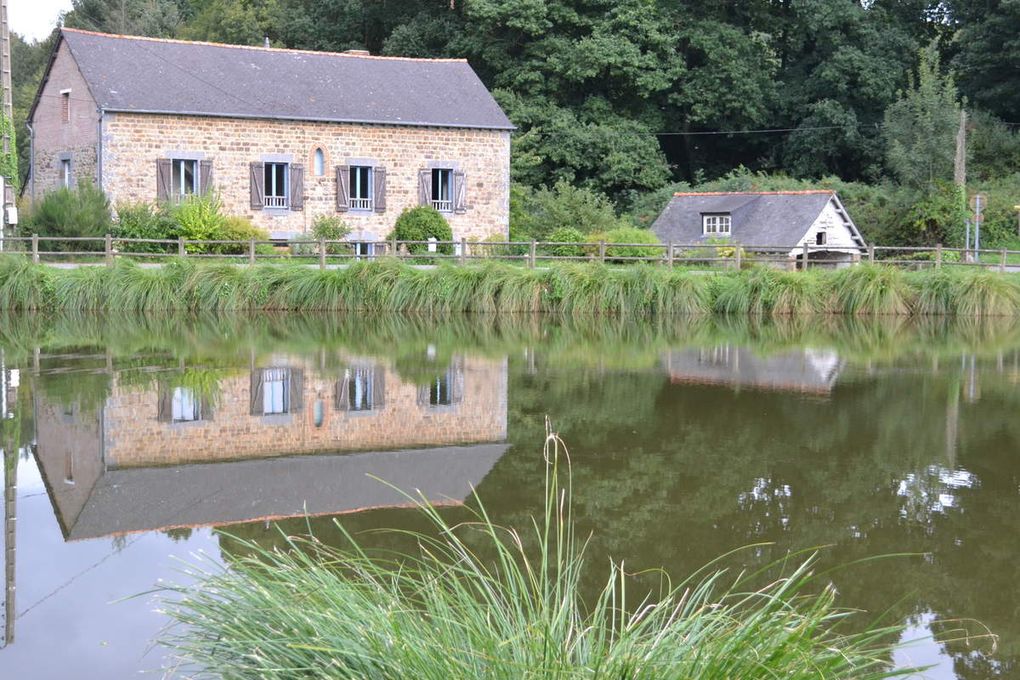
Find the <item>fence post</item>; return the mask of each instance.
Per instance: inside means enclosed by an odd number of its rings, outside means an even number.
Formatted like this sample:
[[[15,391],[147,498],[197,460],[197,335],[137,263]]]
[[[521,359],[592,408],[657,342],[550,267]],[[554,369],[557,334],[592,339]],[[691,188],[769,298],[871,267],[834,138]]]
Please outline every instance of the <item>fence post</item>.
[[[1007,257],[1007,249],[1001,249],[1000,265],[999,269],[1000,273],[1004,273],[1006,271]]]
[[[599,242],[599,259],[601,263],[605,263],[606,253],[606,242],[603,240]]]
[[[672,239],[668,244],[668,248],[667,259],[669,267],[673,269],[674,263],[674,245]]]
[[[742,268],[742,248],[738,245],[735,249],[735,269],[739,272]]]
[[[186,254],[184,238],[179,236],[178,241],[178,255],[183,258]]]
[[[807,240],[803,243],[802,266],[802,271],[807,271],[809,262],[809,244]]]
[[[254,265],[256,260],[256,245],[255,240],[253,237],[249,242],[248,259],[250,265]]]
[[[536,257],[537,245],[535,240],[532,240],[530,244],[529,251],[529,268],[535,268],[536,264]]]
[[[872,265],[875,261],[875,246],[872,244],[868,244],[868,260]]]
[[[112,266],[113,262],[112,242],[112,238],[111,234],[106,234],[104,242],[105,258],[106,266],[108,267]]]
[[[936,246],[936,256],[935,265],[936,269],[940,269],[942,265],[943,259],[943,246],[940,242]]]
[[[36,264],[39,263],[39,243],[37,234],[33,233],[31,238],[32,258],[32,262]]]
[[[390,243],[391,252],[394,257],[399,257],[398,251],[398,247],[396,235],[391,238],[391,245]]]
[[[318,242],[318,246],[319,270],[325,270],[326,266],[326,245],[324,239],[320,238]]]
[[[466,257],[467,259],[466,250],[466,238],[462,237],[460,240],[460,264],[462,265],[466,264]]]

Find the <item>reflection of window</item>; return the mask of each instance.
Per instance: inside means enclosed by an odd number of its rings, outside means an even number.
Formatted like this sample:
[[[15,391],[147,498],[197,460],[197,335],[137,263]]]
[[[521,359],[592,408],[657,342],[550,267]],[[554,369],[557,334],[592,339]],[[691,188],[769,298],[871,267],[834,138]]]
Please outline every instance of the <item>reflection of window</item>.
[[[317,429],[323,426],[325,417],[325,405],[323,399],[317,399],[314,404],[313,411],[314,425]]]
[[[289,397],[290,377],[288,369],[264,369],[263,374],[263,388],[262,411],[264,415],[284,414],[289,412]]]
[[[201,415],[200,402],[192,389],[184,387],[177,387],[173,389],[171,401],[171,421],[175,423],[188,422],[192,422],[201,420]]]
[[[432,169],[432,194],[431,199],[433,207],[440,212],[451,212],[453,208],[452,183],[453,177],[453,169]]]
[[[450,373],[448,372],[440,376],[437,376],[429,386],[429,404],[433,406],[445,405],[449,405],[453,403],[451,386],[452,381]]]
[[[464,373],[462,361],[455,360],[448,370],[438,375],[427,384],[419,387],[418,401],[419,405],[434,408],[450,406],[460,403],[463,398],[464,384]]]
[[[353,412],[377,411],[383,408],[384,402],[385,384],[384,379],[385,371],[381,366],[371,365],[352,366],[345,370],[343,378],[337,383],[337,409]]]
[[[172,175],[172,197],[177,198],[182,197],[196,193],[198,170],[198,161],[190,159],[174,159],[171,161]]]
[[[65,466],[64,479],[65,483],[71,485],[75,484],[74,475],[73,453],[69,450],[65,454]]]
[[[367,166],[350,166],[349,190],[350,208],[353,210],[371,210],[373,207],[372,194],[372,168]]]

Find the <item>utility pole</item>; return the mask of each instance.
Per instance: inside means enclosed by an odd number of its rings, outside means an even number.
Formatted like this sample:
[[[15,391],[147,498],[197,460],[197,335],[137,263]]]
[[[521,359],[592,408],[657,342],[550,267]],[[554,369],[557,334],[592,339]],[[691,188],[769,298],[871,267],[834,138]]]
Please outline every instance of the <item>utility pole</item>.
[[[12,125],[13,123],[11,54],[8,17],[8,0],[0,0],[0,87],[2,87],[2,95],[3,114]],[[11,142],[9,131],[5,131],[2,142],[4,153],[9,153]]]
[[[967,210],[966,169],[966,133],[967,115],[965,110],[961,108],[960,115],[960,123],[956,138],[956,147],[954,163],[954,182],[958,189],[963,210],[963,214],[966,214]],[[967,260],[967,252],[969,249],[969,237],[968,242],[964,255],[964,259]],[[967,232],[969,235],[970,228],[968,219],[966,227]]]

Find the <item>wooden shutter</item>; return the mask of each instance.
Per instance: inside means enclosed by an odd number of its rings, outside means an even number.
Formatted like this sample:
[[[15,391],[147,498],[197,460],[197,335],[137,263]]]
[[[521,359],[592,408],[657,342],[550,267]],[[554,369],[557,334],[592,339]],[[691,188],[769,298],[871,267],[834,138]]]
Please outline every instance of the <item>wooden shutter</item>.
[[[290,183],[289,188],[290,194],[289,199],[290,209],[296,211],[303,210],[304,176],[304,169],[302,165],[298,164],[291,164],[289,167],[289,175]]]
[[[431,385],[426,385],[419,385],[417,392],[417,405],[420,407],[430,407],[430,391]]]
[[[432,173],[430,169],[424,169],[419,171],[419,205],[431,205],[432,189]]]
[[[336,166],[336,183],[337,187],[336,202],[336,210],[339,212],[346,212],[349,208],[349,191],[350,167],[346,165]]]
[[[460,214],[465,213],[467,209],[466,196],[466,179],[464,171],[455,171],[453,174],[453,184],[454,212]]]
[[[253,210],[262,210],[264,207],[264,199],[265,193],[264,189],[265,173],[264,163],[260,162],[252,162],[250,165],[250,208]]]
[[[375,365],[373,372],[373,410],[382,410],[385,405],[385,368],[381,365]]]
[[[289,371],[289,383],[290,390],[289,394],[290,400],[290,413],[299,413],[303,411],[304,401],[304,393],[303,370],[291,368]]]
[[[203,421],[213,421],[214,417],[214,408],[215,404],[213,398],[209,396],[201,397],[200,404],[200,419]]]
[[[166,385],[161,385],[159,390],[157,414],[157,420],[160,422],[172,422],[172,409],[173,389]]]
[[[212,187],[213,171],[213,165],[211,160],[201,160],[199,163],[199,181],[200,183],[199,190],[201,194],[208,194]]]
[[[250,403],[250,414],[253,415],[264,415],[264,390],[263,369],[258,368],[251,370]]]
[[[156,159],[157,190],[157,201],[162,202],[166,202],[170,200],[172,189],[172,163],[171,159]]]
[[[375,213],[383,213],[386,209],[386,167],[373,167],[373,199]]]
[[[343,377],[337,380],[335,385],[334,404],[335,411],[348,411],[350,406],[349,393],[350,373],[350,369],[345,369]]]

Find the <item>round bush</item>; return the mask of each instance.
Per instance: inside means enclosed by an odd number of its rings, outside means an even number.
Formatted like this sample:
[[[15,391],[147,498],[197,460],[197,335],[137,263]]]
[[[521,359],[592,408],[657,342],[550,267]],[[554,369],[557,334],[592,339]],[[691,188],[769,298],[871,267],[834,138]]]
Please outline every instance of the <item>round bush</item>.
[[[579,230],[571,227],[561,227],[552,231],[548,237],[548,241],[561,244],[572,243],[582,243],[586,242],[586,235]],[[583,257],[585,253],[583,247],[579,246],[565,245],[556,245],[552,246],[548,246],[543,249],[548,254],[559,257]]]
[[[399,241],[426,241],[431,237],[441,242],[445,241],[449,242],[453,240],[452,230],[445,218],[436,210],[430,206],[419,206],[409,209],[405,209],[397,219],[393,231],[387,238],[395,238]],[[409,253],[428,253],[428,245],[424,243],[416,243],[406,245]],[[453,254],[453,248],[452,243],[439,243],[436,251],[443,254]]]
[[[649,258],[664,255],[664,249],[660,247],[644,247],[635,244],[660,244],[659,239],[649,230],[633,227],[622,227],[605,232],[604,239],[608,245],[606,252],[608,258],[642,257]],[[627,245],[610,245],[612,244],[629,244]]]

